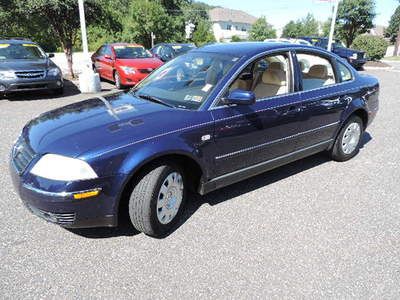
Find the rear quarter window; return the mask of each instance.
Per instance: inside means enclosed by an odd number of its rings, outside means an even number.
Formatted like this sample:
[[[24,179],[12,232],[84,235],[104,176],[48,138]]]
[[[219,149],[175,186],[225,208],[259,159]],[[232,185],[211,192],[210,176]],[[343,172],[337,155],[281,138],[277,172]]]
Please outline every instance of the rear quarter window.
[[[350,81],[354,78],[353,77],[352,73],[349,68],[344,65],[343,63],[339,62],[338,63],[338,69],[341,76],[342,82]]]

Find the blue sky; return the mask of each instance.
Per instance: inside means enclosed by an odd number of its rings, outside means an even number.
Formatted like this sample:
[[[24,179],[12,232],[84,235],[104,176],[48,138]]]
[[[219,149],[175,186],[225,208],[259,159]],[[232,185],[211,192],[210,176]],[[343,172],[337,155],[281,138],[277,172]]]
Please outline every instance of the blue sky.
[[[281,28],[290,20],[295,20],[304,17],[310,12],[319,20],[323,21],[327,19],[331,13],[331,4],[322,2],[317,0],[199,0],[212,5],[216,5],[234,9],[239,9],[247,12],[257,17],[266,16],[267,20],[277,28]],[[374,22],[377,25],[382,25],[387,26],[391,16],[396,8],[400,3],[396,0],[375,0],[377,16]]]

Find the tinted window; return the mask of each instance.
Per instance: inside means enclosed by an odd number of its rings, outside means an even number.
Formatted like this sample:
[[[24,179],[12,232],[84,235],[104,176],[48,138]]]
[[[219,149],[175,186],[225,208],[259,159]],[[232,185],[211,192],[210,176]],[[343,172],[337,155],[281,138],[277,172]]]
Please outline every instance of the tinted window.
[[[297,54],[297,58],[301,72],[303,85],[303,90],[309,90],[331,85],[336,83],[335,75],[333,69],[332,65],[328,59],[321,57],[317,55],[307,54]]]
[[[112,51],[110,46],[105,46],[104,50],[103,51],[103,55],[107,55],[112,56]]]
[[[164,46],[161,48],[160,55],[163,59],[168,59],[166,60],[173,58],[174,56],[173,50],[171,48],[167,46]]]
[[[151,53],[144,48],[145,47],[130,45],[118,45],[113,47],[116,54],[116,58],[125,59],[145,58],[149,58],[152,57]]]
[[[353,79],[352,74],[350,70],[343,64],[339,62],[338,63],[338,68],[341,75],[342,82],[349,81]]]
[[[140,83],[135,90],[136,95],[149,95],[160,99],[174,106],[191,109],[195,109],[199,108],[223,77],[232,67],[237,62],[238,58],[230,55],[196,52],[190,52],[180,56],[164,65],[155,71]]]
[[[256,96],[256,99],[263,99],[279,95],[285,94],[289,92],[290,71],[289,66],[289,60],[286,54],[282,54],[278,55],[267,56],[256,61],[247,66],[230,86],[229,90],[240,89],[254,92]]]
[[[18,44],[2,43],[0,46],[0,60],[10,60],[19,59],[17,60],[26,59],[43,59],[47,56],[45,54],[37,45],[29,43],[25,44]]]

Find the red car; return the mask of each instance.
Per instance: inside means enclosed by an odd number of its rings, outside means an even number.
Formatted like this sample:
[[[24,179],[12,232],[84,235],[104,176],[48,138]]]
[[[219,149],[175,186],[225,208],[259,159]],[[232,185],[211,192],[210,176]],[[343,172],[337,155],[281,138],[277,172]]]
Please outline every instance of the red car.
[[[141,45],[125,43],[115,43],[113,44],[106,44],[100,47],[92,56],[93,69],[98,72],[101,78],[115,82],[116,87],[119,89],[125,86],[133,86],[149,75],[154,70],[161,66],[163,63],[160,59],[153,57],[153,55]]]

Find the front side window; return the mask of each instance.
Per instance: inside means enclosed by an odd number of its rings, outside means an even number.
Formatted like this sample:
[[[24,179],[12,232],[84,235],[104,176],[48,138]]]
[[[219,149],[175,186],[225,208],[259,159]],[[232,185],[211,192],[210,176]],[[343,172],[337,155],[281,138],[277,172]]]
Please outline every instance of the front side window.
[[[136,96],[151,96],[162,100],[167,103],[176,107],[191,109],[197,109],[205,102],[207,98],[227,72],[232,68],[239,58],[230,55],[213,53],[199,52],[191,52],[182,55],[160,67],[140,83],[136,87],[133,91]]]
[[[35,44],[30,43],[24,44],[17,44],[5,43],[0,45],[0,60],[19,60],[28,59],[26,60],[33,59],[42,59],[46,58],[46,54]]]
[[[297,58],[299,65],[302,77],[303,89],[305,91],[323,87],[331,85],[336,83],[336,80],[333,68],[331,62],[327,59],[323,57],[317,55],[311,54],[297,54]]]
[[[254,92],[257,100],[268,98],[288,93],[289,91],[290,76],[289,59],[286,54],[280,54],[278,55],[270,55],[257,60],[246,67],[231,85],[229,89],[231,91],[235,89],[240,89]]]
[[[338,69],[341,75],[342,82],[349,81],[353,79],[353,77],[351,71],[342,63],[338,62]]]

